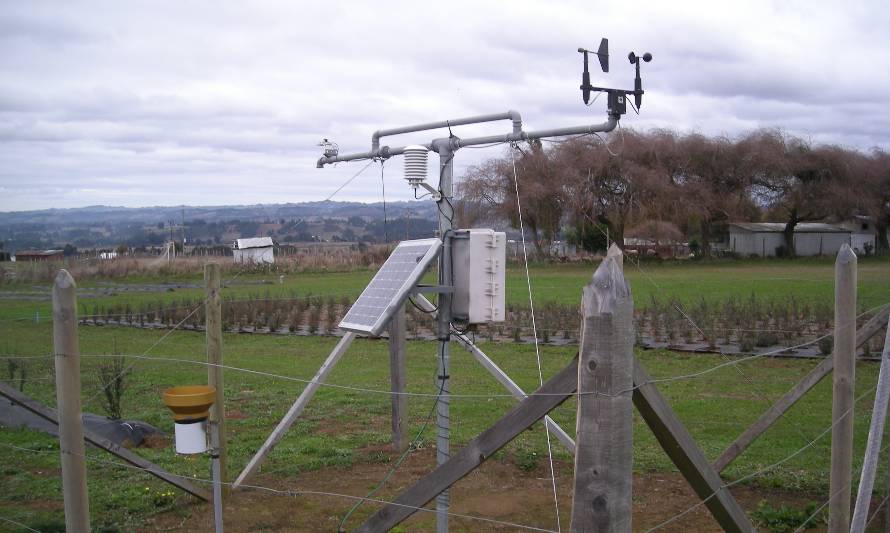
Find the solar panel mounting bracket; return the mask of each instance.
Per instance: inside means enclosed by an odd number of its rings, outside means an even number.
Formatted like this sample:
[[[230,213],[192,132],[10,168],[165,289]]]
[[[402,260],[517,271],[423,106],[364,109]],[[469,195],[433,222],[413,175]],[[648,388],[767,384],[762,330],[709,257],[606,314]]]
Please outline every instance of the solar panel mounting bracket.
[[[412,294],[423,293],[445,293],[450,294],[454,292],[454,286],[430,285],[416,285],[414,289],[412,290]]]

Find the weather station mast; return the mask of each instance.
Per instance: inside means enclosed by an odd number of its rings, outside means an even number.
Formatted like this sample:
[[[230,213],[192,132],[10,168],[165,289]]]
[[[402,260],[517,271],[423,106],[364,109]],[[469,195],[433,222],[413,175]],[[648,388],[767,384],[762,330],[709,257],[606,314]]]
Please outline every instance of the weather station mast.
[[[653,55],[629,53],[628,59],[635,68],[634,90],[592,86],[587,60],[590,54],[596,55],[603,72],[609,72],[608,40],[603,38],[597,50],[577,49],[584,57],[581,89],[584,105],[590,105],[591,92],[607,93],[607,117],[603,123],[529,131],[523,130],[522,116],[516,110],[378,130],[372,134],[370,151],[340,155],[338,145],[326,139],[321,144],[325,153],[317,162],[318,169],[333,163],[361,160],[384,161],[399,155],[405,155],[405,177],[414,189],[422,188],[429,192],[438,207],[438,234],[436,238],[401,242],[341,322],[340,328],[356,334],[379,336],[394,313],[413,293],[426,311],[436,313],[438,349],[436,425],[437,429],[437,463],[441,465],[449,458],[450,432],[450,343],[453,334],[458,334],[474,324],[504,321],[504,234],[486,230],[453,228],[453,166],[456,153],[463,147],[505,143],[513,145],[523,141],[610,132],[616,128],[627,107],[627,96],[634,96],[634,107],[639,111],[644,93],[640,72],[640,61],[650,62]],[[500,135],[462,138],[451,132],[456,126],[502,121],[511,121],[511,131]],[[449,136],[434,138],[426,143],[395,147],[382,144],[381,140],[389,136],[447,128]],[[449,496],[446,490],[436,498],[437,533],[447,533]],[[438,283],[435,287],[418,285],[424,269],[438,256]],[[435,187],[426,182],[427,155],[432,150],[439,158],[438,183]],[[472,279],[485,278],[488,282],[484,288],[474,287]],[[435,306],[420,293],[434,293],[438,296]]]

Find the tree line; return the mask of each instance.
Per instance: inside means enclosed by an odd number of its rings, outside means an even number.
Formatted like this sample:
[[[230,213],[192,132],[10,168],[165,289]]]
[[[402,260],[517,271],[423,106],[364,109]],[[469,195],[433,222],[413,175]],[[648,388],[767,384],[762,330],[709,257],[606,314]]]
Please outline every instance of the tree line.
[[[887,233],[890,222],[890,154],[878,148],[865,152],[836,145],[818,144],[777,129],[760,129],[734,138],[660,129],[648,131],[621,130],[607,137],[586,136],[560,141],[524,143],[511,152],[470,168],[457,185],[457,214],[463,227],[478,226],[498,217],[518,229],[520,204],[527,235],[533,239],[538,252],[547,255],[551,241],[565,238],[593,252],[609,237],[621,245],[627,229],[646,222],[661,221],[675,223],[690,242],[696,242],[703,256],[711,254],[711,245],[724,239],[729,222],[783,221],[786,253],[794,255],[793,231],[799,223],[848,219],[851,215],[865,215],[875,222],[878,252],[887,252]],[[517,204],[514,164],[521,203]]]

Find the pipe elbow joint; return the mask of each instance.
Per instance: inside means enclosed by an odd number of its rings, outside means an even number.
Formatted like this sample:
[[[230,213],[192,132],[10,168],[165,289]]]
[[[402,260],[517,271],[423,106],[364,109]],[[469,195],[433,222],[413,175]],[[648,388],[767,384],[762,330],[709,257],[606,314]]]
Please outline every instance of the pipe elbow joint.
[[[522,121],[521,114],[517,111],[512,109],[507,111],[507,115],[509,116],[513,123],[513,130],[514,134],[522,131]]]

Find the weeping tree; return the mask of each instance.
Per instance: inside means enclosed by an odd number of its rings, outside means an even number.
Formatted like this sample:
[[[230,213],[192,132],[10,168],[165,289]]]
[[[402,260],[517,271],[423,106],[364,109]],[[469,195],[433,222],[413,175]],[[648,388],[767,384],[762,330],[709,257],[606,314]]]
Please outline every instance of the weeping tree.
[[[544,256],[549,255],[550,245],[559,234],[565,209],[565,199],[563,195],[562,177],[553,161],[551,152],[545,149],[538,140],[516,148],[515,154],[501,157],[471,168],[457,186],[458,202],[456,208],[456,215],[460,224],[473,225],[496,218],[508,221],[511,227],[520,229],[520,208],[522,213],[522,223],[538,254]],[[514,175],[513,162],[515,157],[516,171]],[[516,193],[517,187],[519,194],[518,203]]]

